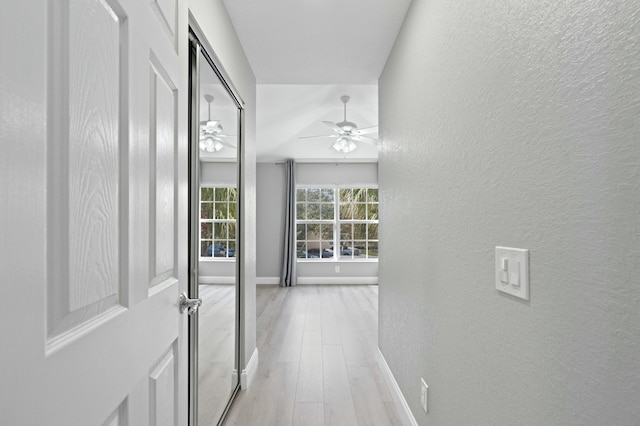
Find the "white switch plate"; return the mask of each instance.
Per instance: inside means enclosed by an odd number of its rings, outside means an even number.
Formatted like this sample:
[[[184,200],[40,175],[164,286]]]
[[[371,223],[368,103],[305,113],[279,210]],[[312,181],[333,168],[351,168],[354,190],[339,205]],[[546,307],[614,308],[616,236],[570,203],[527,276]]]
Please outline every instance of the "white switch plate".
[[[511,295],[524,300],[529,300],[529,251],[525,249],[502,247],[495,247],[495,285],[497,290]],[[515,281],[508,275],[517,269],[509,266],[510,262],[519,262],[511,265],[517,265],[519,272],[519,285],[514,285],[510,283]],[[503,265],[505,257],[506,259],[507,273],[502,269]],[[505,275],[510,278],[505,283],[504,279]]]
[[[421,378],[421,405],[424,411],[428,413],[428,386],[424,380],[425,379]]]

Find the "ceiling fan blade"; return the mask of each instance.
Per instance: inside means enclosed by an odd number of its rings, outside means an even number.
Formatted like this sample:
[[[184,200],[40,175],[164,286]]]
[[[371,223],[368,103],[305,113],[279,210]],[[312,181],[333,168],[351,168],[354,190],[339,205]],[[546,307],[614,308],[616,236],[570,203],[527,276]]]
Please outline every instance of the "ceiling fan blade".
[[[328,126],[334,130],[338,132],[342,131],[343,130],[339,127],[338,127],[336,123],[328,121],[323,121],[324,124]]]
[[[377,139],[372,138],[367,136],[361,135],[353,135],[352,134],[351,139],[364,142],[377,142]]]
[[[372,126],[370,127],[356,130],[354,133],[355,134],[359,135],[375,133],[378,131],[378,126]]]
[[[300,139],[304,139],[321,138],[335,138],[339,136],[337,135],[316,135],[314,136],[302,136],[297,138]]]
[[[220,143],[225,146],[233,149],[237,149],[237,146],[227,141],[221,140],[219,140]]]

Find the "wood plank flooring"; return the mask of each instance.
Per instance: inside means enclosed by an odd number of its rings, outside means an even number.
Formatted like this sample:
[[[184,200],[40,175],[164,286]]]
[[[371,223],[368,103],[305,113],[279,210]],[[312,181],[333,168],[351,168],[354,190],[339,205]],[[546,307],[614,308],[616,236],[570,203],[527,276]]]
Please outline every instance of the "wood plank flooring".
[[[199,358],[198,379],[198,425],[203,426],[212,426],[217,424],[226,406],[232,391],[232,373],[234,368],[235,340],[235,302],[236,298],[235,285],[199,285],[199,296],[204,300],[199,312],[198,354]]]
[[[289,288],[259,285],[257,289],[257,343],[260,360],[256,377],[248,390],[239,393],[225,421],[225,426],[302,426],[401,425],[400,420],[375,361],[377,346],[377,286],[300,286]]]

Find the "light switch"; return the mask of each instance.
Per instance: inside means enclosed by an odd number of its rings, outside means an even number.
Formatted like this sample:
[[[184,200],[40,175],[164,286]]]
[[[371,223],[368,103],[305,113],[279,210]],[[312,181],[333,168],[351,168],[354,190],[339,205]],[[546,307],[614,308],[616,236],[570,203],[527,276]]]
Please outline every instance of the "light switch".
[[[507,284],[508,282],[508,261],[506,257],[502,257],[501,260],[500,276],[500,280],[503,284]]]
[[[525,300],[529,300],[529,253],[527,249],[522,249],[503,247],[495,247],[495,285],[497,290]]]
[[[516,260],[512,260],[512,261],[508,263],[509,267],[508,270],[509,280],[509,284],[512,285],[516,286],[520,286],[520,262]]]

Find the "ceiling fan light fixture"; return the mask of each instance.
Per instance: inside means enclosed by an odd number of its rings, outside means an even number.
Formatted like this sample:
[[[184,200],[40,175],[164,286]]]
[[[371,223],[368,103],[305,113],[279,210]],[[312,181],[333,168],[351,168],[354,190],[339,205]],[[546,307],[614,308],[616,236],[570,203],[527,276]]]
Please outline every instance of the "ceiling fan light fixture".
[[[201,150],[212,153],[212,152],[216,152],[220,150],[224,147],[222,143],[221,142],[210,137],[202,138],[199,142],[199,146]]]
[[[356,123],[347,120],[347,104],[351,98],[347,95],[342,95],[340,99],[344,106],[344,111],[343,120],[339,122],[321,121],[333,130],[335,134],[329,135],[307,136],[300,136],[299,139],[320,138],[337,138],[331,147],[335,150],[342,153],[348,153],[354,151],[357,147],[356,141],[373,143],[377,142],[375,139],[362,135],[372,133],[376,130],[377,126],[373,126],[362,129],[358,129]]]
[[[331,147],[338,152],[347,153],[354,151],[358,146],[349,138],[344,136],[339,138]]]
[[[211,95],[205,94],[204,98],[208,104],[208,117],[207,121],[200,121],[200,135],[199,146],[202,151],[211,153],[219,151],[225,146],[219,138],[222,137],[226,137],[227,135],[222,134],[223,128],[219,120],[211,120],[211,104],[215,98]],[[227,146],[231,146],[228,143]]]

